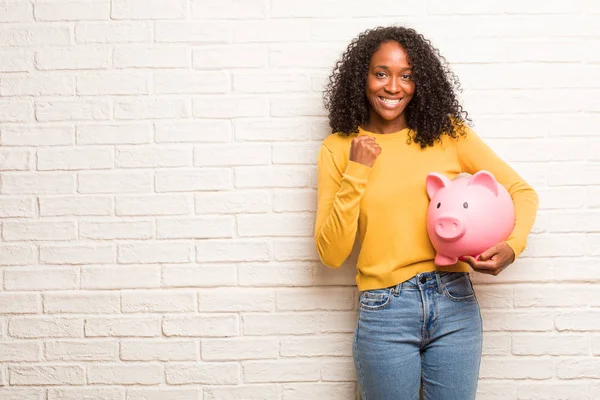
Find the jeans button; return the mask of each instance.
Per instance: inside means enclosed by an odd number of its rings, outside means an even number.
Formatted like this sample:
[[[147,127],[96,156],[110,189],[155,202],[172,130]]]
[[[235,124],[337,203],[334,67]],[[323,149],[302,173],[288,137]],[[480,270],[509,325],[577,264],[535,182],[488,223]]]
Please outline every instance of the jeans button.
[[[427,279],[425,276],[421,276],[420,279],[421,284],[425,284],[425,283]]]

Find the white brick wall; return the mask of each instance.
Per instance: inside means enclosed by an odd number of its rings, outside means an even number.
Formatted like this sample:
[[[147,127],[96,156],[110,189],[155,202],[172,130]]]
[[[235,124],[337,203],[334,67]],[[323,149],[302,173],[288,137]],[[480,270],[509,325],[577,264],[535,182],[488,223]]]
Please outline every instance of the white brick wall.
[[[334,62],[354,36],[368,27],[397,23],[417,28],[441,50],[463,82],[463,103],[475,122],[475,129],[539,191],[541,209],[526,251],[518,261],[498,277],[474,275],[484,320],[485,339],[478,400],[600,399],[600,121],[600,8],[597,1],[439,0],[412,2],[401,0],[246,0],[0,0],[0,329],[0,400],[257,400],[354,399],[356,386],[350,346],[356,317],[355,252],[344,268],[334,271],[320,265],[312,239],[316,202],[316,152],[328,130],[320,93]]]

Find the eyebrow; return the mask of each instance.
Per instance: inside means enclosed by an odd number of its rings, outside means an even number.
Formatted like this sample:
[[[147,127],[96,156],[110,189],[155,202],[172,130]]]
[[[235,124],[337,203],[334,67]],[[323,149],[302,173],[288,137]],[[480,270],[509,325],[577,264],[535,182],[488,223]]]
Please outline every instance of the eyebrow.
[[[377,65],[373,67],[373,69],[380,68],[384,69],[385,70],[389,70],[390,68],[388,66],[384,65]],[[412,70],[412,67],[409,66],[409,67],[402,68],[401,71]]]

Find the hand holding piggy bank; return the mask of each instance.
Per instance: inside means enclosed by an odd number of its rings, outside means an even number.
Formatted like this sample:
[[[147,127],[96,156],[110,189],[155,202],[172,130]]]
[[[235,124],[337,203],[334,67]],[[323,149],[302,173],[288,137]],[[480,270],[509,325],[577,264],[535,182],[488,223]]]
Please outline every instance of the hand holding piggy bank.
[[[426,182],[426,188],[430,203],[427,215],[427,232],[436,251],[435,264],[439,266],[445,266],[455,264],[460,256],[472,256],[476,258],[483,252],[492,246],[507,239],[514,227],[515,217],[514,205],[510,196],[504,187],[498,183],[493,175],[486,171],[480,171],[470,177],[457,179],[450,181],[446,176],[436,173],[429,173]]]

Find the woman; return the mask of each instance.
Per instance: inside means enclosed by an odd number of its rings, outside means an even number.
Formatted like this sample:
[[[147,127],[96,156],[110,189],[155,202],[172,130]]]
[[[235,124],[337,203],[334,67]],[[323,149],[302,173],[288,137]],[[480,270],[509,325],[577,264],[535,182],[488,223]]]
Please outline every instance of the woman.
[[[381,27],[363,33],[353,40],[334,69],[325,92],[325,101],[333,134],[323,140],[318,159],[318,208],[314,239],[324,265],[337,269],[350,254],[357,231],[361,244],[356,279],[359,290],[359,313],[353,349],[356,372],[363,400],[418,399],[420,386],[426,400],[458,400],[475,399],[481,354],[482,330],[480,311],[469,276],[469,267],[478,272],[497,275],[523,251],[536,214],[538,201],[535,191],[467,126],[467,117],[454,94],[460,84],[439,54],[424,37],[413,30],[400,27]],[[426,232],[427,195],[424,183],[429,172],[439,172],[452,179],[461,172],[474,173],[483,169],[490,171],[509,192],[514,202],[516,215],[515,226],[509,238],[486,251],[477,259],[466,256],[458,263],[443,268],[434,266],[435,251]]]

